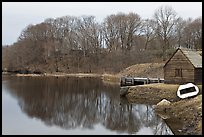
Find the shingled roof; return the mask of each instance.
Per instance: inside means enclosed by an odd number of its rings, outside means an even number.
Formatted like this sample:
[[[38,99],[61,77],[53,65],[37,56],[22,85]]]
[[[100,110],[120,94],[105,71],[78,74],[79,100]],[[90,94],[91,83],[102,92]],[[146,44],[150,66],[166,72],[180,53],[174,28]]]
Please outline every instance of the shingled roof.
[[[202,56],[196,51],[182,49],[181,50],[184,54],[189,60],[193,65],[195,68],[202,68]]]
[[[182,48],[178,48],[174,53],[170,59],[165,63],[164,68],[166,65],[171,59],[178,50],[182,50],[181,51],[191,63],[195,68],[202,68],[202,56],[198,53],[200,52],[196,52],[198,51]]]

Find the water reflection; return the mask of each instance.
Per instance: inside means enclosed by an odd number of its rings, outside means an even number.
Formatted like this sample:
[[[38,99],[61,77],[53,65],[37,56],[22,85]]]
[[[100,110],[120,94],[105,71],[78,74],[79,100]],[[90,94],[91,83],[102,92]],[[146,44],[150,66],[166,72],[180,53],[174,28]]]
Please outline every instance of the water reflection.
[[[155,115],[153,110],[151,106],[145,105],[131,104],[133,105],[120,103],[119,88],[118,86],[109,85],[105,84],[98,78],[82,78],[66,77],[68,78],[60,77],[61,78],[50,77],[46,78],[42,77],[3,77],[7,82],[1,84],[5,84],[8,92],[15,98],[16,98],[21,109],[25,114],[32,118],[36,118],[41,120],[48,126],[52,126],[54,125],[64,129],[72,129],[79,128],[94,129],[95,125],[100,123],[106,128],[110,130],[114,131],[118,133],[137,134],[145,134],[145,128],[149,128],[153,134],[158,135],[165,135],[172,134],[172,132],[160,118]]]

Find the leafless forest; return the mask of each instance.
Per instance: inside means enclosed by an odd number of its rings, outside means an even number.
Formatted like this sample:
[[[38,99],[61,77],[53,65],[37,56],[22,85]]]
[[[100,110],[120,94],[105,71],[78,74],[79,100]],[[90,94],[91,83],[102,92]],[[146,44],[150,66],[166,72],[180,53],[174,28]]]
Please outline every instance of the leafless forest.
[[[33,73],[56,72],[75,73],[79,72],[92,73],[105,73],[103,72],[115,73],[133,64],[153,62],[161,62],[167,60],[175,50],[178,47],[184,47],[198,50],[202,50],[202,16],[195,19],[190,18],[185,20],[178,16],[174,9],[168,6],[162,6],[155,10],[151,19],[143,19],[136,13],[120,13],[108,15],[101,23],[97,22],[94,16],[83,16],[79,17],[69,16],[65,16],[53,19],[54,18],[49,18],[40,24],[28,25],[21,33],[17,41],[11,45],[2,45],[2,71],[11,71],[23,73]]]

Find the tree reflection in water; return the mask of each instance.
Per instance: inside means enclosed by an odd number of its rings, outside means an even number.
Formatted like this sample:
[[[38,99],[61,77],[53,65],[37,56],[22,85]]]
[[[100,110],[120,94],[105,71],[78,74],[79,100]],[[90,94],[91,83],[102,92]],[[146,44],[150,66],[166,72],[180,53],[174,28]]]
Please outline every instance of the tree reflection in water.
[[[6,85],[12,95],[17,99],[22,111],[30,117],[34,117],[40,119],[48,126],[56,125],[64,129],[72,129],[81,127],[84,128],[93,129],[95,124],[101,123],[106,128],[119,133],[137,134],[138,131],[143,127],[150,127],[155,135],[172,134],[171,130],[169,129],[163,121],[155,115],[152,107],[147,105],[132,104],[126,104],[120,103],[119,86],[103,84],[103,82],[98,78],[85,78],[63,77],[55,78],[57,77],[10,77],[10,78]]]

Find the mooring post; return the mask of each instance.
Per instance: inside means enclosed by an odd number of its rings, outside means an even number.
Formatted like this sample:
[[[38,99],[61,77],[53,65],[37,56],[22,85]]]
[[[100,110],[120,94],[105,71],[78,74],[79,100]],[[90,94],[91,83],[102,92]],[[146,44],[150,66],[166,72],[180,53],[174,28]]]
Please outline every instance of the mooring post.
[[[147,84],[151,83],[150,82],[149,78],[147,78]]]
[[[134,78],[132,78],[132,85],[134,85]]]
[[[121,77],[121,82],[120,80],[121,83],[120,84],[121,86],[125,86],[126,84],[126,78],[125,77]]]
[[[158,78],[158,83],[160,83],[160,78]]]
[[[144,84],[147,84],[147,81],[144,80]]]

